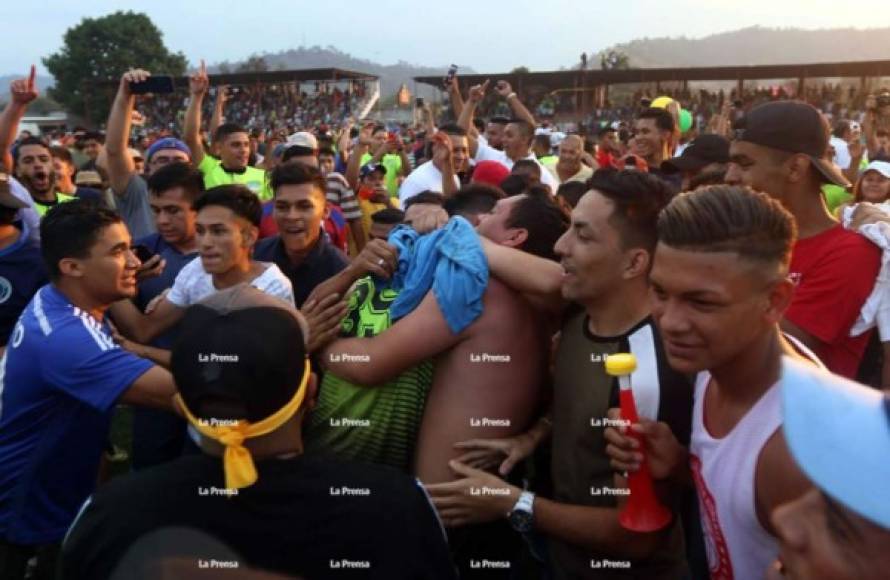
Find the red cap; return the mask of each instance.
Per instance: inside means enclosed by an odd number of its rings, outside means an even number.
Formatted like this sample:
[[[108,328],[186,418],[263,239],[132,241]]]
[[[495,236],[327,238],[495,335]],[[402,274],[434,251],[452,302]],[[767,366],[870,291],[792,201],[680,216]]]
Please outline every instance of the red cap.
[[[510,174],[510,170],[500,162],[492,160],[485,160],[476,164],[472,177],[471,182],[476,183],[484,183],[498,187],[500,187],[502,181]]]

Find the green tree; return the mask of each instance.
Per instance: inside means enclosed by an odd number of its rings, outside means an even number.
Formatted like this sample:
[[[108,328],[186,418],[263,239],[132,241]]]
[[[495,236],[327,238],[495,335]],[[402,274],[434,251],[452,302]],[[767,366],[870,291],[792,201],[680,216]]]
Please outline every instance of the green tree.
[[[629,58],[627,54],[623,52],[615,50],[608,50],[600,53],[600,59],[601,69],[606,70],[626,70],[631,68]]]
[[[43,63],[55,78],[55,85],[48,94],[71,111],[82,115],[90,122],[96,124],[103,122],[108,113],[117,82],[122,74],[131,67],[145,68],[155,74],[179,76],[185,73],[187,61],[183,53],[171,53],[164,45],[161,32],[146,14],[120,11],[98,18],[85,18],[77,25],[67,30],[64,37],[64,45],[60,51],[43,59]]]
[[[238,66],[237,72],[265,72],[269,70],[268,64],[263,56],[254,54],[249,57],[248,60]]]
[[[521,67],[517,67],[510,71],[511,74],[528,74],[531,72],[530,71],[527,67],[523,66],[519,66]]]

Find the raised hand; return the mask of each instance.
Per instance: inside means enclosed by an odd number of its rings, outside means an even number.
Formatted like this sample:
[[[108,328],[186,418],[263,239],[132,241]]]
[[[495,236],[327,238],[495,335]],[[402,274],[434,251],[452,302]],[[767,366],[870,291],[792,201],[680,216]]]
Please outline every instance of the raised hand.
[[[39,96],[35,85],[36,71],[36,67],[32,64],[30,72],[29,78],[16,80],[11,83],[10,87],[10,91],[13,103],[24,106],[35,100]]]
[[[190,94],[194,96],[201,96],[205,95],[209,87],[209,78],[207,74],[206,66],[204,61],[202,58],[198,72],[191,76],[189,80],[189,86]]]
[[[469,100],[475,103],[481,102],[484,97],[489,85],[490,81],[486,80],[485,82],[480,85],[472,86],[469,90]]]
[[[507,98],[513,91],[512,87],[509,82],[502,80],[496,84],[495,89],[500,96]]]
[[[361,128],[359,135],[359,145],[371,146],[373,143],[372,137],[375,124],[373,123],[368,123]]]
[[[130,95],[131,93],[131,84],[145,82],[151,76],[151,72],[141,69],[130,69],[121,76],[120,90],[125,94]]]

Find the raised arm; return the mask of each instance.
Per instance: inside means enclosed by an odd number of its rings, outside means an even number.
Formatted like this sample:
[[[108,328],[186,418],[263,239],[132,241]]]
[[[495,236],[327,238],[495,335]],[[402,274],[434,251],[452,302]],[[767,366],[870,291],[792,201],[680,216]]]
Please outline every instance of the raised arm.
[[[8,171],[12,171],[13,165],[13,159],[11,153],[11,148],[16,139],[20,122],[26,112],[28,104],[37,98],[38,94],[35,85],[36,66],[32,65],[28,79],[21,79],[13,81],[10,86],[11,99],[0,115],[0,159],[6,167]]]
[[[209,86],[209,79],[203,59],[199,71],[190,77],[189,83],[190,97],[184,120],[184,139],[192,154],[192,161],[195,167],[199,166],[204,158],[205,152],[200,135],[201,120],[202,118],[201,107]]]
[[[215,135],[216,131],[221,124],[224,116],[224,109],[227,96],[228,86],[224,85],[217,86],[217,93],[209,128],[209,133],[211,136]]]
[[[496,84],[496,90],[507,102],[516,118],[524,120],[531,124],[533,128],[537,126],[537,122],[532,114],[523,104],[513,90],[509,82],[501,80]]]
[[[475,111],[484,96],[489,84],[489,80],[486,81],[480,85],[475,85],[469,89],[468,100],[464,105],[462,112],[457,121],[457,125],[462,128],[467,132],[469,144],[469,153],[471,158],[475,158],[478,148],[478,140],[470,134],[473,127],[473,120]]]
[[[113,191],[116,195],[122,195],[135,171],[134,163],[128,152],[128,140],[130,132],[135,102],[135,97],[130,90],[130,84],[144,81],[150,77],[151,73],[141,69],[133,69],[122,75],[118,90],[110,111],[107,123],[106,140],[104,149],[106,156],[110,184]]]
[[[449,96],[454,113],[455,118],[459,118],[462,112],[464,106],[464,102],[461,94],[457,75],[454,75],[448,88],[449,90]]]
[[[372,142],[371,137],[374,127],[374,123],[368,123],[360,130],[358,143],[354,148],[349,157],[345,176],[350,187],[358,194],[359,174],[362,156],[369,150]]]

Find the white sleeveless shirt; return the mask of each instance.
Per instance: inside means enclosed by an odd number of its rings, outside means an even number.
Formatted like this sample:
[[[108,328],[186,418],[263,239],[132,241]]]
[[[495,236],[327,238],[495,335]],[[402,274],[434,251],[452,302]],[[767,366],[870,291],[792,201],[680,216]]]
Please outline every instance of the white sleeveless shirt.
[[[708,371],[698,373],[695,384],[692,434],[690,445],[690,464],[699,498],[700,510],[711,580],[744,580],[764,578],[767,569],[777,557],[779,549],[777,540],[764,529],[757,516],[755,492],[755,476],[757,461],[765,444],[782,424],[781,380],[770,387],[725,437],[719,439],[712,437],[704,426],[703,410],[705,395],[712,378]],[[822,368],[817,356],[798,341],[785,335],[796,349]]]

